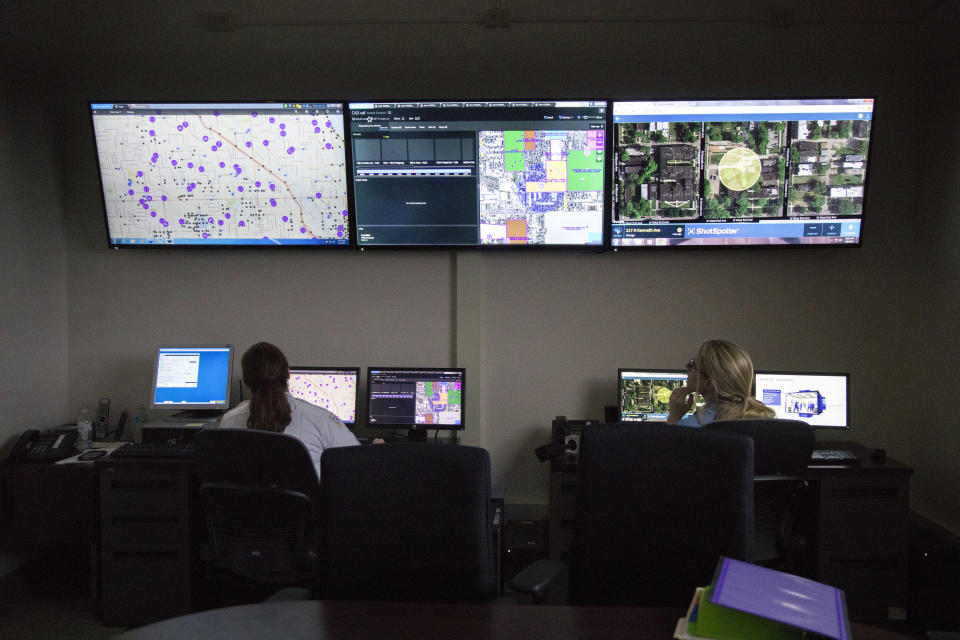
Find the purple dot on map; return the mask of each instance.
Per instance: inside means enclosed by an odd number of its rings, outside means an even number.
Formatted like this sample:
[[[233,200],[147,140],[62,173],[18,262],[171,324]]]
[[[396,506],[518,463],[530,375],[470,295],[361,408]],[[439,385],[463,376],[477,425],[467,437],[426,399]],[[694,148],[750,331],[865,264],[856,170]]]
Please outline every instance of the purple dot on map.
[[[218,223],[219,226],[223,226],[224,225],[224,221],[223,220],[219,220]]]
[[[224,215],[225,219],[229,219],[231,218],[231,214],[229,212],[225,212]]]
[[[277,205],[277,203],[275,199],[271,198],[269,201],[269,202],[272,207],[276,207]]]
[[[193,168],[194,166],[195,165],[191,162],[188,162],[187,166],[189,167],[187,168]]]
[[[318,123],[319,122],[315,119],[311,121],[311,125],[316,126]]]
[[[260,188],[262,183],[260,181],[256,181],[255,184],[255,186],[259,188],[259,186]]]
[[[279,126],[280,129],[285,129],[286,125],[283,123],[282,122]]]
[[[286,136],[286,132],[285,131],[281,131],[280,134],[281,137],[285,137]]]
[[[156,135],[155,131],[151,129],[148,132],[151,137],[153,137]]]
[[[343,235],[343,234],[342,230],[338,230],[337,235],[338,237],[342,237]]]
[[[254,112],[251,112],[251,116],[255,118],[259,115],[258,114],[256,111],[252,111]]]
[[[346,217],[348,216],[348,210],[343,210],[342,213],[343,216]]]
[[[271,123],[271,124],[275,122],[275,118],[271,116],[269,119],[269,123]]]
[[[332,149],[332,144],[330,143],[326,143],[325,146],[326,149]]]
[[[187,121],[183,121],[182,123],[182,127],[186,128],[188,127],[188,123]]]
[[[206,142],[209,140],[208,136],[204,135],[202,138],[203,141]]]
[[[177,126],[178,131],[182,131],[183,129],[184,128],[180,125]]]
[[[342,232],[344,228],[343,225],[338,225],[338,232]]]
[[[315,127],[314,130],[314,132],[319,133],[321,131],[320,127]]]
[[[327,128],[331,128],[332,127],[332,123],[328,120],[325,124],[325,125]]]
[[[295,148],[291,146],[287,150],[288,155],[292,155],[294,153],[295,149]]]
[[[287,222],[289,220],[288,216],[282,216],[282,220],[283,222]]]
[[[276,187],[274,183],[269,183],[269,188],[272,192],[273,191],[277,188]]]
[[[146,198],[146,199],[148,202],[152,202],[153,199],[152,196],[148,195]]]
[[[243,227],[245,227],[245,221],[239,221],[238,224],[238,226]]]
[[[244,187],[242,186],[238,186],[237,188],[238,192],[242,192],[244,191]]]
[[[205,232],[202,233],[202,238],[204,238],[205,239],[209,237],[209,234]]]
[[[155,116],[150,116],[149,121],[152,123],[154,123],[156,120]]]
[[[306,228],[302,227],[300,229],[300,233],[306,233]]]
[[[219,165],[220,168],[224,168],[225,166],[225,162],[220,162]]]
[[[204,166],[199,166],[198,169],[199,172],[203,173],[205,170]]]
[[[263,146],[269,146],[269,141],[265,139],[262,142]]]
[[[167,201],[167,197],[166,195],[162,195],[161,197],[161,201]]]
[[[172,160],[171,163],[172,166],[177,166],[177,162],[176,160]]]
[[[247,148],[251,148],[252,147],[252,143],[251,141],[247,141],[245,144],[245,145]]]
[[[144,193],[149,192],[149,188],[148,186],[144,186],[143,189]]]
[[[214,117],[218,117],[220,115],[219,111],[214,110],[213,115]]]
[[[142,171],[138,171],[137,174],[138,177],[142,177],[143,176],[143,172]]]
[[[322,198],[322,194],[320,192],[316,192],[318,193],[315,193],[315,197],[318,199]]]
[[[211,148],[212,151],[215,152],[219,149],[218,148],[216,145],[212,145]]]
[[[167,227],[168,225],[168,221],[162,218],[160,218],[159,221],[164,227]]]
[[[213,223],[214,222],[214,218],[212,217],[208,217],[208,221],[209,223]]]
[[[142,205],[141,205],[144,210],[148,210],[149,209],[149,205],[147,203],[143,202]]]
[[[182,227],[185,223],[185,220],[182,218],[181,217],[178,221],[178,222]]]
[[[154,217],[154,219],[157,215],[156,211],[151,211],[150,213],[151,217]]]
[[[134,195],[134,191],[133,189],[129,189],[128,191],[128,195],[132,196]]]
[[[263,236],[262,240],[269,240],[269,237],[267,236]]]
[[[222,145],[222,141],[217,141],[216,144],[217,147],[221,147]]]

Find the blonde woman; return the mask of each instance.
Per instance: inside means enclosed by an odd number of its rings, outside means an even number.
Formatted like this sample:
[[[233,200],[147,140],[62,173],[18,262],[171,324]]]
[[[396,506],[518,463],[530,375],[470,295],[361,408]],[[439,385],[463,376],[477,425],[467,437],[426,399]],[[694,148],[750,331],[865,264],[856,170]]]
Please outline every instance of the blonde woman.
[[[708,340],[702,343],[695,357],[687,361],[687,385],[674,390],[669,400],[670,410],[667,423],[685,426],[698,427],[717,421],[757,418],[774,418],[774,411],[751,396],[751,390],[754,374],[753,364],[749,354],[736,344],[723,340]],[[695,393],[699,393],[706,403],[691,415],[686,415],[693,405]]]

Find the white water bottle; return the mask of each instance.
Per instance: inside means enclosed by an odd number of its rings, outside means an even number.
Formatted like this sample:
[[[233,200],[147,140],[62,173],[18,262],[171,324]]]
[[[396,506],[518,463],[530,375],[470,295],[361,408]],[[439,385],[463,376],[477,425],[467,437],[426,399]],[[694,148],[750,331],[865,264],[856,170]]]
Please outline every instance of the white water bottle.
[[[77,421],[77,431],[78,435],[77,450],[84,451],[91,447],[92,426],[89,412],[87,408],[83,408],[80,412]]]

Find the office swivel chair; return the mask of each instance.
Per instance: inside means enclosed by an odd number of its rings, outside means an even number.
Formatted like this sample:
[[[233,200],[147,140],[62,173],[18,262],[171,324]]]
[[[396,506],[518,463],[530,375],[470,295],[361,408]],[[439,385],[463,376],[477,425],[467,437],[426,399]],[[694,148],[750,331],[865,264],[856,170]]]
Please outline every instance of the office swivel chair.
[[[298,439],[283,434],[243,429],[205,429],[197,435],[195,443],[199,493],[208,533],[207,574],[216,595],[223,599],[245,602],[261,600],[268,596],[281,599],[309,597],[316,578],[318,520],[316,513],[319,489],[315,468],[307,450]],[[303,587],[298,590],[282,589],[293,586]]]
[[[813,428],[807,423],[796,420],[761,419],[714,422],[705,426],[704,430],[733,432],[751,437],[754,443],[754,483],[755,499],[754,542],[754,563],[794,573],[806,573],[805,553],[806,545],[802,529],[798,524],[798,517],[809,488],[806,479],[807,468],[814,445],[815,438]]]
[[[575,605],[683,605],[689,602],[696,587],[709,584],[720,555],[749,561],[752,544],[753,514],[753,443],[747,436],[666,425],[633,423],[597,425],[582,432],[578,489],[570,560],[569,603]],[[560,571],[555,561],[538,561],[513,578],[511,587],[542,601],[553,577]]]
[[[477,447],[431,444],[389,443],[371,446],[330,449],[323,453],[321,469],[321,577],[323,599],[380,601],[487,602],[497,595],[496,574],[490,500],[490,461],[488,451]]]

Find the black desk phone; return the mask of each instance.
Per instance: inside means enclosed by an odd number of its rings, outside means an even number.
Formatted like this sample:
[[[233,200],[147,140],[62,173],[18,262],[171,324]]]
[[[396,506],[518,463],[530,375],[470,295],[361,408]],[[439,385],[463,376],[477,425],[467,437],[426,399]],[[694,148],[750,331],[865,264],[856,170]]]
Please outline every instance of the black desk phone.
[[[75,429],[41,434],[37,429],[29,429],[22,434],[10,454],[10,461],[57,461],[68,457],[74,454],[77,441],[77,433]]]

